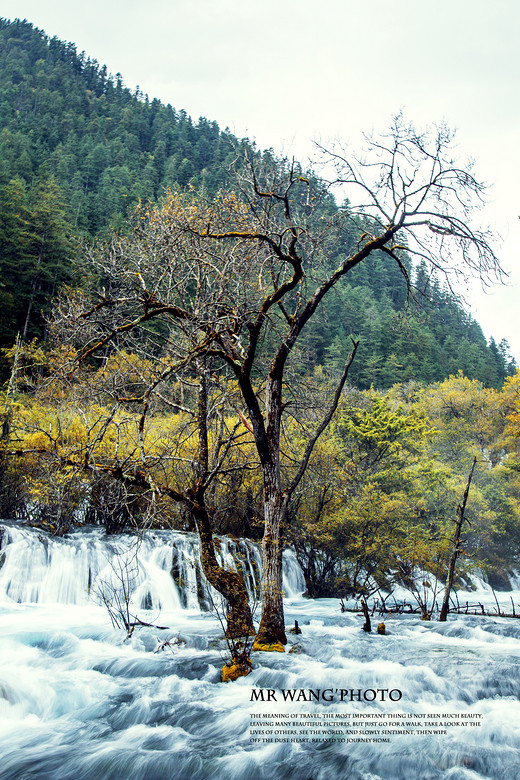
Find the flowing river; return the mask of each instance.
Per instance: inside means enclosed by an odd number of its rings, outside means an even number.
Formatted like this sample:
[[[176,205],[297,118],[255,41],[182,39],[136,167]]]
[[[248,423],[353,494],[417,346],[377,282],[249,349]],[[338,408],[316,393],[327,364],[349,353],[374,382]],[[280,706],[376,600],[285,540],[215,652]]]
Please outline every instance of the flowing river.
[[[211,606],[219,603],[201,576],[196,537],[167,531],[146,534],[137,547],[133,536],[104,537],[100,529],[85,529],[58,540],[40,531],[7,523],[1,525],[0,574],[0,780],[328,780],[333,777],[351,780],[515,780],[520,777],[520,620],[479,616],[449,616],[447,623],[423,622],[415,615],[385,618],[387,635],[364,634],[360,615],[340,612],[337,600],[302,598],[303,576],[291,552],[284,560],[286,625],[299,621],[302,635],[289,635],[293,653],[253,653],[253,673],[232,683],[220,683],[222,666],[228,657],[219,620]],[[220,558],[242,566],[253,603],[258,596],[260,557],[254,544],[221,539]],[[103,602],[126,587],[131,595],[129,608],[144,621],[169,628],[137,627],[130,638],[113,626]],[[494,605],[491,591],[483,585],[476,593],[460,594],[458,599]],[[520,591],[500,595],[504,608],[512,595],[519,613]]]

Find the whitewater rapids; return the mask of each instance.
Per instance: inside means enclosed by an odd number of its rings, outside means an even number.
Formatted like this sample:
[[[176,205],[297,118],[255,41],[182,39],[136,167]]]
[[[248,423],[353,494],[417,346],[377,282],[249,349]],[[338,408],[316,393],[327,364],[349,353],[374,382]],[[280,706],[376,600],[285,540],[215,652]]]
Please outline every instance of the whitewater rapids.
[[[356,780],[514,780],[520,777],[520,620],[472,616],[450,616],[445,624],[421,622],[417,616],[386,617],[387,636],[363,633],[361,616],[339,612],[338,601],[302,599],[303,579],[292,555],[285,561],[286,625],[298,620],[303,634],[289,639],[300,644],[300,653],[254,653],[252,674],[233,683],[220,683],[221,668],[227,656],[218,619],[204,608],[209,597],[198,577],[196,540],[191,535],[155,533],[141,544],[132,604],[142,618],[171,628],[141,628],[127,641],[124,632],[113,628],[105,610],[93,601],[97,583],[111,577],[110,556],[123,554],[132,537],[104,538],[98,529],[79,532],[67,540],[50,539],[47,534],[6,524],[0,556],[0,779],[5,780],[324,780],[334,777]],[[389,742],[251,742],[251,717],[333,714],[461,714],[479,716],[478,728],[448,728],[446,735],[394,735]],[[399,701],[289,702],[278,696],[274,702],[250,702],[253,689],[285,690],[396,689],[403,695]],[[242,551],[244,571],[253,599],[259,574],[256,548],[252,544]],[[236,561],[235,542],[223,542],[220,555]],[[467,598],[491,604],[485,587]],[[157,653],[159,644],[169,639],[173,645]],[[520,592],[512,591],[511,597],[519,604]]]

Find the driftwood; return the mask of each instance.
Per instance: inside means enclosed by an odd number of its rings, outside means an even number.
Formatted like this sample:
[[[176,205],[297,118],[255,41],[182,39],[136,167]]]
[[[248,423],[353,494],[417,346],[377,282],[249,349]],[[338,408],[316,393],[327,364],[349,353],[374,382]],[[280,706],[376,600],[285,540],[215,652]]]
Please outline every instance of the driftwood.
[[[155,628],[159,630],[167,630],[171,627],[157,625],[157,624],[150,623],[143,621],[136,617],[135,620],[129,623],[130,627],[142,626],[147,627],[151,627]]]
[[[394,599],[394,605],[387,605],[385,600],[374,600],[370,608],[364,600],[353,607],[348,607],[342,598],[340,604],[341,612],[347,612],[357,614],[363,614],[365,621],[363,628],[367,632],[371,631],[370,616],[377,611],[379,615],[392,614],[398,615],[403,614],[422,615],[422,609],[418,606],[406,601],[399,602]],[[467,601],[461,605],[457,598],[457,603],[450,606],[450,614],[474,615],[520,619],[520,615],[515,608],[515,605],[511,596],[512,613],[506,612],[500,605],[495,595],[495,600],[498,608],[492,610],[486,609],[481,602],[471,604]],[[432,612],[439,612],[437,608]],[[367,622],[370,627],[366,628]]]

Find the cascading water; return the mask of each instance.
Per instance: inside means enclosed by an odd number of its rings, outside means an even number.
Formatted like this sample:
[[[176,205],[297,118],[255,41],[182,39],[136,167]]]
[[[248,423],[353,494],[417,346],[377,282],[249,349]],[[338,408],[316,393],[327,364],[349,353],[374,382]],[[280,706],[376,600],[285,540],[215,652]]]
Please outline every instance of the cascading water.
[[[301,595],[306,589],[305,579],[301,568],[296,559],[295,553],[291,550],[285,550],[283,556],[283,584],[284,596],[288,598],[293,598]]]
[[[217,618],[202,609],[210,598],[199,569],[194,536],[159,531],[146,535],[136,549],[131,537],[104,538],[98,529],[78,531],[66,539],[53,539],[38,531],[7,524],[0,552],[0,779],[9,780],[326,780],[334,776],[351,780],[513,780],[520,776],[520,620],[450,615],[447,623],[425,622],[414,616],[386,617],[387,635],[364,634],[360,616],[341,612],[335,599],[309,600],[297,595],[304,585],[293,553],[284,554],[284,585],[287,625],[298,619],[303,635],[289,637],[299,653],[253,653],[253,673],[233,683],[221,683],[220,671],[227,656]],[[426,728],[386,737],[370,737],[378,728],[365,726],[349,741],[318,741],[299,724],[326,716],[363,718],[377,727],[400,713],[416,719],[466,717],[478,726],[448,727],[444,735],[428,734]],[[89,600],[101,583],[119,579],[114,560],[135,572],[133,598],[136,609],[160,610],[160,623],[169,630],[146,627],[135,631],[131,637],[113,628],[104,609]],[[259,585],[260,565],[257,547],[222,539],[219,554],[229,565],[242,547],[242,565],[252,598]],[[269,741],[249,723],[270,717],[281,723],[294,723],[295,737]],[[399,690],[400,700],[365,700],[360,691]],[[332,691],[334,702],[308,698],[308,691]],[[490,594],[483,588],[467,598],[490,604]],[[341,702],[335,691],[352,690],[354,695]],[[518,605],[520,592],[506,594]],[[260,701],[258,691],[274,693]]]
[[[188,609],[208,611],[219,597],[206,581],[201,568],[199,543],[195,534],[172,531],[152,531],[138,537],[129,535],[105,536],[100,528],[79,529],[63,538],[50,537],[47,533],[23,526],[4,523],[0,528],[2,535],[0,566],[0,601],[13,601],[17,603],[53,603],[83,605],[98,601],[105,586],[116,587],[124,579],[131,590],[132,607],[154,611]],[[228,568],[241,567],[250,600],[258,599],[260,590],[261,560],[257,546],[247,541],[218,537],[217,554],[222,564]],[[303,580],[294,556],[289,550],[285,557],[284,576],[288,593],[294,595]]]

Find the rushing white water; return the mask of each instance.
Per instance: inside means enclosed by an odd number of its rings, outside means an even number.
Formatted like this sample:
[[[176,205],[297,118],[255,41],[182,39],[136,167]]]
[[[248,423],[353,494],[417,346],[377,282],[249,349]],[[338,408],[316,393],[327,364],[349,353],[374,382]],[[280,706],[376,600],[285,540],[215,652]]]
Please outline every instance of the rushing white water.
[[[131,607],[155,611],[183,609],[209,610],[217,595],[208,585],[201,571],[198,539],[195,534],[167,531],[148,532],[139,537],[125,535],[106,537],[101,528],[80,529],[62,538],[51,537],[46,533],[27,527],[4,523],[1,527],[3,538],[0,565],[0,601],[46,604],[52,603],[82,605],[100,601],[99,596],[108,589],[127,582],[132,592]],[[255,545],[245,541],[218,537],[218,553],[221,561],[227,568],[241,565],[250,599],[259,593],[261,564],[259,551]],[[288,592],[293,596],[301,582],[300,593],[304,586],[299,568],[292,553],[288,552],[284,569]]]
[[[126,641],[124,632],[113,629],[104,609],[88,600],[97,583],[115,574],[106,555],[110,549],[122,556],[130,538],[104,539],[98,531],[79,532],[67,540],[52,540],[37,532],[10,526],[3,542],[0,575],[0,779],[7,780],[328,780],[333,777],[351,780],[515,780],[520,777],[520,620],[479,616],[450,616],[447,623],[421,622],[417,616],[386,617],[387,636],[363,633],[361,616],[339,612],[337,600],[306,600],[295,594],[302,588],[301,574],[291,553],[285,562],[286,624],[298,620],[303,634],[289,639],[300,644],[300,653],[254,653],[252,674],[233,683],[220,683],[220,671],[227,655],[216,616],[198,609],[205,598],[194,555],[195,539],[179,533],[174,554],[171,535],[154,534],[138,548],[139,570],[134,598],[136,607],[151,606],[143,615],[155,616],[160,604],[160,623],[171,629],[142,628]],[[479,727],[448,727],[445,735],[395,734],[389,741],[251,742],[250,717],[276,715],[281,720],[331,714],[374,716],[400,713],[432,716],[479,715]],[[399,690],[402,694],[400,701],[284,702],[281,690]],[[259,578],[257,551],[249,545],[245,554],[250,588]],[[276,700],[251,703],[252,691],[273,690]],[[230,560],[237,548],[232,542],[222,542],[222,556]],[[171,638],[172,646],[154,654],[158,643]],[[485,590],[468,597],[483,599]],[[511,593],[518,605],[520,593]]]

